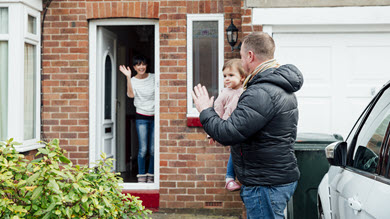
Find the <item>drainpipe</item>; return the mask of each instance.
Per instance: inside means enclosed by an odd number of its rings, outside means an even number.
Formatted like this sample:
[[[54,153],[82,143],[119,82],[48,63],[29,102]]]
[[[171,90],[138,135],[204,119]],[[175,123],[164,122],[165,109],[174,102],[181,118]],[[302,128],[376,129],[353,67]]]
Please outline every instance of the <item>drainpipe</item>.
[[[46,0],[45,6],[45,7],[43,10],[43,14],[41,22],[41,58],[40,63],[41,61],[40,69],[41,79],[41,99],[40,97],[41,103],[41,113],[43,108],[43,103],[42,99],[43,95],[42,85],[43,71],[43,47],[44,49],[43,45],[44,37],[43,39],[44,27],[44,23],[46,15],[48,8],[53,0]],[[41,129],[41,133],[40,133],[42,141],[46,141],[46,138]],[[42,128],[43,121],[41,115],[41,126]]]

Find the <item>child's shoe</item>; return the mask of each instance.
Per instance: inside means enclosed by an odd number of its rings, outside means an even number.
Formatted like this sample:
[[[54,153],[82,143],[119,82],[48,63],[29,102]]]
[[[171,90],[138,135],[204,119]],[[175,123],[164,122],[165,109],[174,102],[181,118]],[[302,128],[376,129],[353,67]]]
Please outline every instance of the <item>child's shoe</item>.
[[[231,181],[226,182],[225,188],[230,191],[232,192],[235,191],[240,190],[241,186],[240,188],[240,184],[239,186],[234,180],[229,180]]]

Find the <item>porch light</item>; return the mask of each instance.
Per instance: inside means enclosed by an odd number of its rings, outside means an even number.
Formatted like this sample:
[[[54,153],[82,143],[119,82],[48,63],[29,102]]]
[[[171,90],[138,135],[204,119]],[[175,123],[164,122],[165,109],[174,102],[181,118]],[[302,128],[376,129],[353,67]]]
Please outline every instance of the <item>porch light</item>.
[[[227,29],[226,30],[227,40],[230,45],[232,49],[233,52],[235,48],[236,49],[240,50],[241,46],[241,41],[240,44],[236,47],[234,47],[237,42],[238,36],[238,31],[237,27],[233,24],[233,19],[231,19],[231,23]]]

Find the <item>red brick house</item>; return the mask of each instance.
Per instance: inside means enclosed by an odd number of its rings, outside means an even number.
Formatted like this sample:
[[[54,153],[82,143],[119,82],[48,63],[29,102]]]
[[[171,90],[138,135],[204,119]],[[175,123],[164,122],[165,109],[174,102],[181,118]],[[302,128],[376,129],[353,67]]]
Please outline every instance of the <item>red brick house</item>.
[[[226,214],[241,214],[243,206],[238,192],[230,193],[224,189],[224,177],[229,153],[227,148],[208,144],[205,133],[199,125],[198,115],[192,104],[190,92],[194,84],[204,83],[214,96],[223,87],[221,69],[225,60],[239,57],[238,50],[232,51],[226,39],[226,29],[232,21],[239,30],[238,40],[250,32],[263,30],[273,34],[283,60],[300,64],[304,70],[312,70],[301,60],[292,59],[297,53],[308,59],[311,53],[299,53],[308,45],[302,45],[298,50],[288,50],[289,46],[312,40],[319,36],[332,39],[327,32],[338,33],[341,24],[347,29],[345,39],[353,38],[362,32],[373,41],[377,39],[384,45],[389,45],[390,19],[385,12],[390,4],[385,1],[368,1],[364,4],[354,5],[347,1],[338,1],[325,4],[318,0],[303,5],[301,1],[277,2],[246,0],[196,0],[182,1],[166,0],[11,0],[0,2],[0,47],[1,115],[0,138],[13,137],[24,143],[17,149],[32,156],[39,145],[33,143],[40,139],[47,140],[59,137],[61,146],[67,150],[69,158],[76,164],[91,165],[103,151],[116,160],[116,171],[121,172],[124,179],[124,191],[140,196],[148,207],[164,209],[199,209]],[[130,65],[131,57],[140,53],[149,59],[149,71],[156,74],[155,159],[155,184],[136,184],[136,169],[137,142],[134,120],[134,107],[131,99],[126,96],[126,79],[117,69],[120,64]],[[304,101],[302,130],[313,130],[311,111],[328,102],[314,103],[308,93],[325,96],[317,91],[322,88],[319,82],[329,82],[329,89],[340,86],[321,74],[308,75],[309,81],[315,88],[303,92],[299,97]],[[341,15],[335,15],[335,19],[328,20],[312,15],[318,9],[319,16],[337,8],[353,18],[345,23],[337,20]],[[380,20],[367,16],[363,20],[356,16],[356,5],[361,10],[383,14]],[[345,132],[328,124],[328,116],[320,121],[321,132]],[[388,73],[374,75],[375,80],[361,87],[368,90],[379,85]],[[358,97],[366,101],[370,94],[365,93]],[[342,79],[349,82],[350,75],[343,75]],[[305,14],[314,18],[302,21]],[[369,44],[370,48],[378,48],[378,45]],[[376,53],[385,54],[387,50],[380,50]],[[342,74],[336,71],[325,75]],[[355,63],[359,63],[360,58],[356,56]],[[319,33],[313,37],[307,33]],[[327,54],[325,50],[315,54]],[[338,113],[330,111],[329,116]],[[316,48],[317,44],[311,44],[312,48]],[[321,29],[324,25],[330,29]]]

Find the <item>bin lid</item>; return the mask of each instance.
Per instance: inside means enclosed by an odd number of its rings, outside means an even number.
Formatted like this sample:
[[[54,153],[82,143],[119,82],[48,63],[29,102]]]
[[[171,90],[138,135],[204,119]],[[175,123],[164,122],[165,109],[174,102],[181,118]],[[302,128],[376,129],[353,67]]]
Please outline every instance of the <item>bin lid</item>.
[[[296,143],[317,143],[321,144],[332,143],[338,141],[343,141],[343,139],[341,135],[337,134],[333,134],[317,133],[313,133],[305,132],[303,133],[298,133],[297,136]]]

